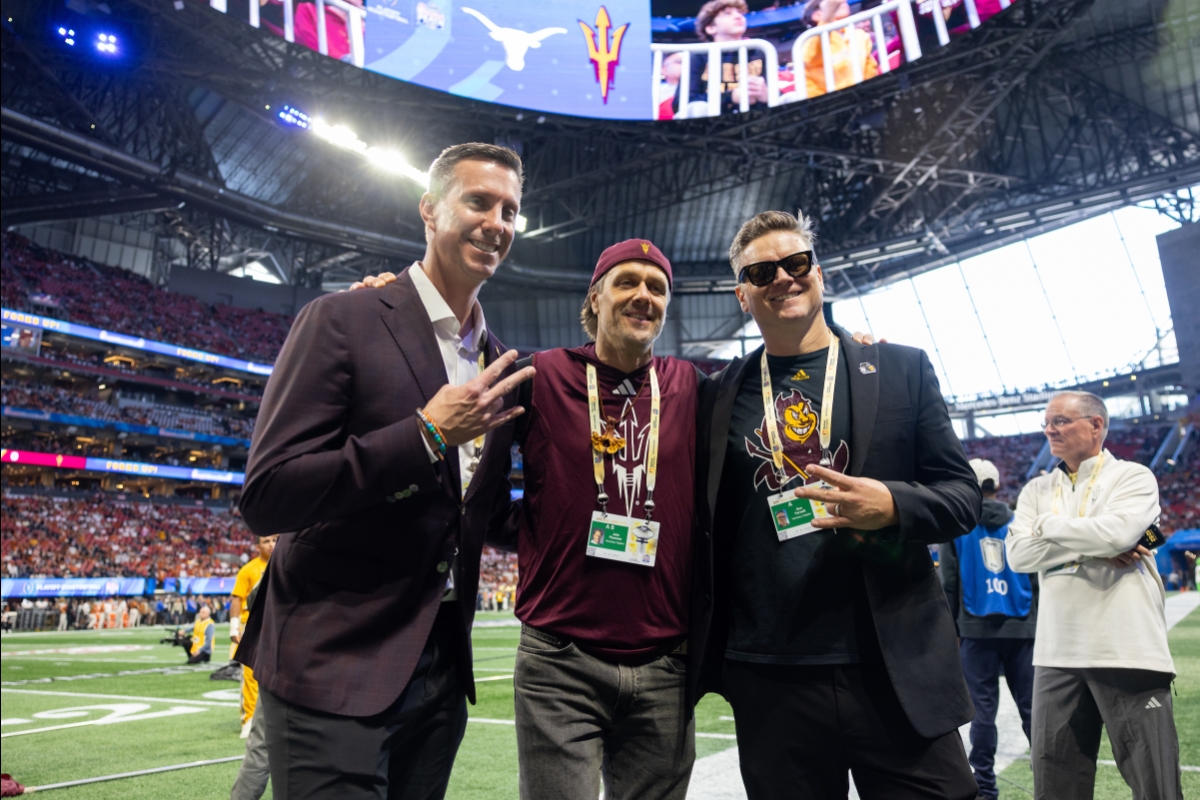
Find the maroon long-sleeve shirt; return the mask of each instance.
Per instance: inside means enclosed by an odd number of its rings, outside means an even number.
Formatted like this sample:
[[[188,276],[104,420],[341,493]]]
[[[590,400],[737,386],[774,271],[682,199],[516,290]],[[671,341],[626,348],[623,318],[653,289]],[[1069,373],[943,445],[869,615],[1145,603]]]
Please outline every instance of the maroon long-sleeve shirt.
[[[653,567],[586,556],[587,538],[592,512],[599,509],[592,460],[585,365],[595,364],[604,414],[621,420],[617,433],[627,440],[625,448],[605,462],[609,513],[644,518],[646,494],[645,454],[649,439],[651,392],[648,380],[649,365],[629,375],[602,364],[590,344],[580,348],[550,350],[532,357],[537,369],[523,448],[525,456],[525,500],[519,535],[519,582],[516,615],[526,624],[572,640],[598,656],[620,661],[644,658],[675,644],[687,631],[694,525],[695,422],[698,379],[694,365],[674,358],[653,358],[661,393],[661,421],[653,520],[661,523],[656,561]]]

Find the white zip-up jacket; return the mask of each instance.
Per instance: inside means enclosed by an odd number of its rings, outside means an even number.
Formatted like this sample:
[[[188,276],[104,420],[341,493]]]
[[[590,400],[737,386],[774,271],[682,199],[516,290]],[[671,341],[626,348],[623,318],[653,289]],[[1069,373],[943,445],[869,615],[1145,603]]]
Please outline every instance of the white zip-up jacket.
[[[1107,450],[1082,462],[1073,484],[1062,466],[1029,482],[1022,490],[1006,542],[1007,557],[1014,571],[1039,573],[1040,585],[1039,613],[1033,660],[1035,666],[1063,668],[1121,668],[1151,670],[1175,675],[1174,665],[1168,647],[1165,617],[1165,591],[1153,558],[1144,558],[1131,567],[1117,568],[1105,559],[1131,550],[1160,513],[1157,482],[1152,472],[1140,464],[1119,460]]]

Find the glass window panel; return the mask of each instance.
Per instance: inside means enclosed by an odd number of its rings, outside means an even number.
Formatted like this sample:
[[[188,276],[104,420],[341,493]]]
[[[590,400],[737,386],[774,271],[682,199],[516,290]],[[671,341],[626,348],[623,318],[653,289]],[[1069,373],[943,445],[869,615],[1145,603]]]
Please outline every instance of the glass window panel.
[[[1073,377],[1066,351],[1055,329],[1050,310],[1024,246],[1010,246],[962,262],[962,272],[1007,389],[1024,389],[1050,382],[1068,380]]]
[[[977,435],[1006,436],[1041,432],[1044,420],[1043,409],[982,417],[977,416],[975,421]]]
[[[1003,382],[989,353],[983,332],[958,268],[952,265],[917,276],[912,283],[927,316],[932,339],[937,343],[937,354],[929,354],[939,372],[944,394],[966,398],[1001,391]]]

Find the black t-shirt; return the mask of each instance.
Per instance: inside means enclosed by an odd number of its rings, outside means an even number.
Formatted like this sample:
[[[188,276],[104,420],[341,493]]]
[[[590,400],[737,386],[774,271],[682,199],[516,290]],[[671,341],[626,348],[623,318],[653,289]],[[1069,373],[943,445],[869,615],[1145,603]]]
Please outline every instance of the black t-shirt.
[[[828,351],[823,349],[797,357],[768,357],[784,459],[785,482],[782,487],[773,464],[763,408],[760,371],[756,363],[747,369],[734,405],[724,472],[735,477],[736,489],[731,499],[738,504],[740,523],[733,548],[732,581],[733,618],[725,656],[734,660],[780,664],[855,664],[868,657],[874,635],[860,567],[853,553],[855,543],[851,532],[817,531],[780,542],[774,528],[766,498],[816,480],[799,471],[820,461],[819,423]],[[839,358],[829,450],[835,471],[845,472],[849,466],[850,408],[848,371],[844,353]],[[866,654],[859,642],[868,644]]]
[[[737,50],[721,54],[721,113],[728,113],[740,108],[739,103],[733,102],[732,93],[739,86],[740,66]],[[709,61],[707,53],[693,53],[690,60],[691,71],[688,102],[707,101],[708,93],[708,69]],[[748,51],[747,72],[748,76],[765,76],[765,62],[763,56],[752,49]],[[681,83],[676,88],[676,94],[673,105],[675,113],[679,112],[679,98]],[[751,103],[751,107],[759,106],[763,107],[763,103]]]

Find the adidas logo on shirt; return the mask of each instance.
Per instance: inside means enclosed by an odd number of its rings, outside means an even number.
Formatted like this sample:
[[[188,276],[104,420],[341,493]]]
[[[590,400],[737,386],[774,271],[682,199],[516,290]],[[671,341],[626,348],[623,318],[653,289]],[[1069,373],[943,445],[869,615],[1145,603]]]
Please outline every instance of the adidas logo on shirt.
[[[1155,698],[1151,698],[1149,702],[1143,707],[1146,709],[1150,709],[1161,708],[1162,704]]]
[[[624,379],[613,391],[613,394],[617,395],[632,396],[636,396],[637,390],[628,379]]]
[[[791,377],[791,381],[806,381],[810,379],[809,374],[805,370],[801,369]]]

